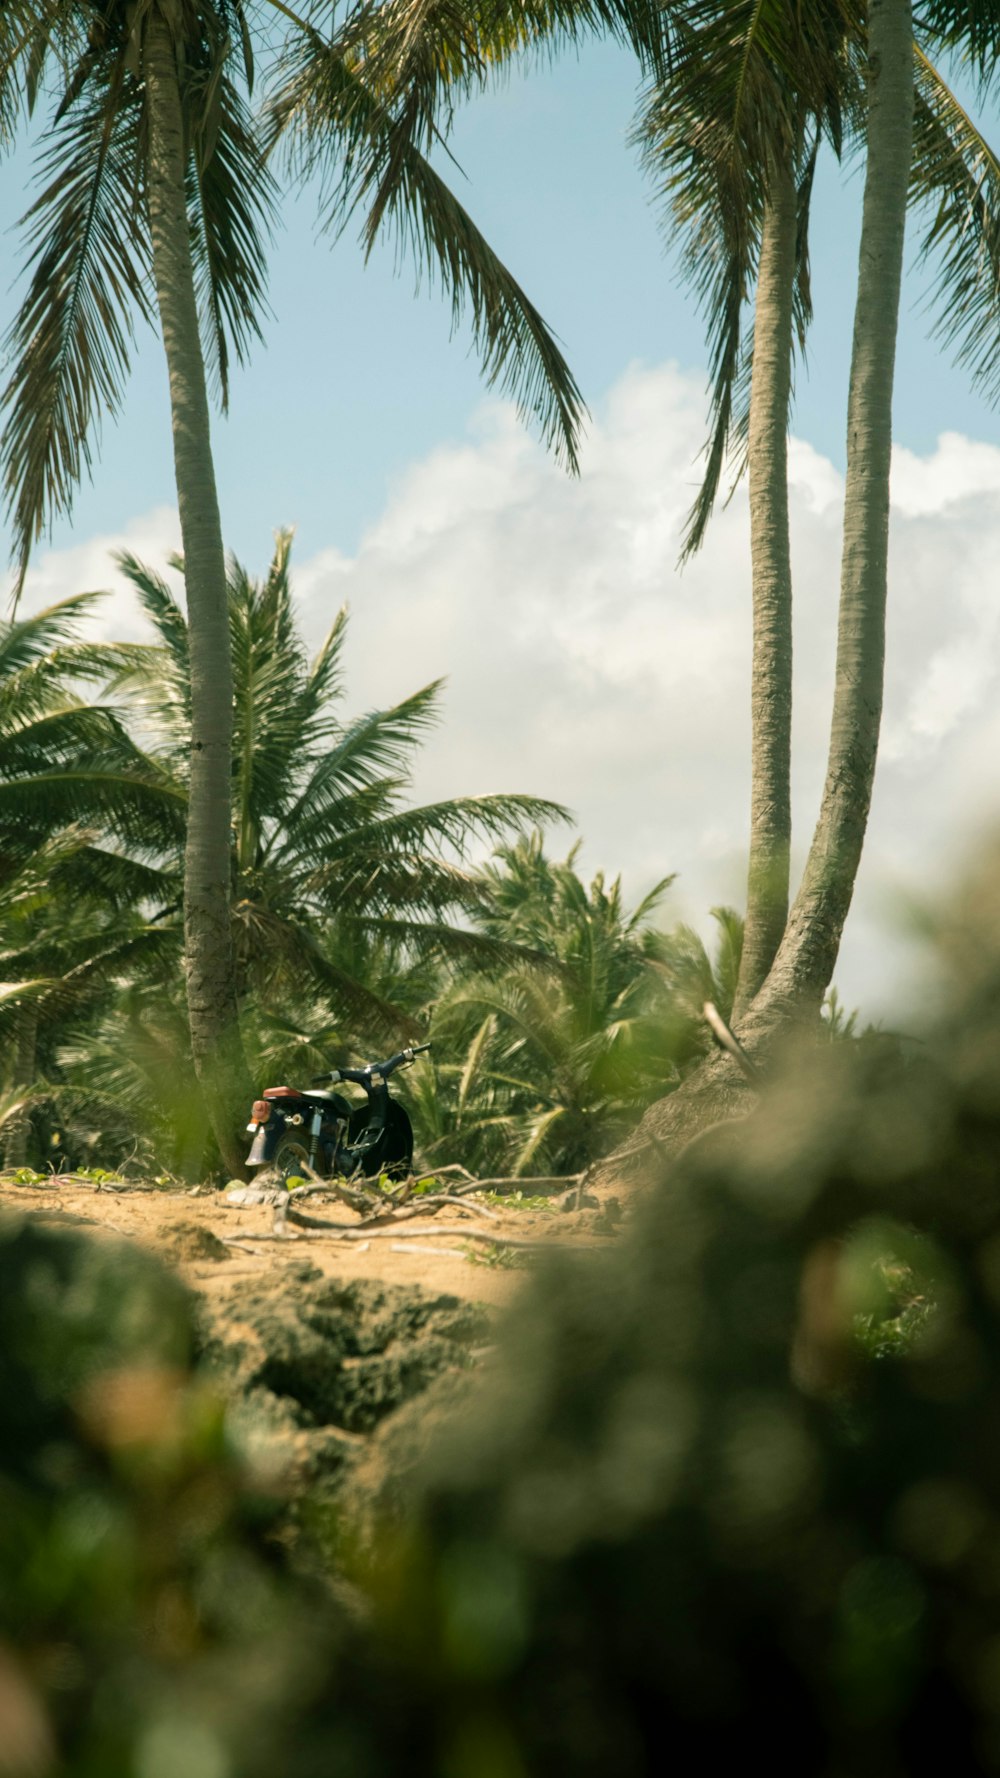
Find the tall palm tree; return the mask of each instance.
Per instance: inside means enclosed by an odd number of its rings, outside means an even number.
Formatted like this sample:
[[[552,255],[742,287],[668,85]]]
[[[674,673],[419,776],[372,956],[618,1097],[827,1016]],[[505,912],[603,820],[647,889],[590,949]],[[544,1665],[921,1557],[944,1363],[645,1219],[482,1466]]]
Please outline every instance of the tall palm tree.
[[[671,222],[685,240],[684,262],[710,319],[715,374],[713,428],[703,484],[690,518],[684,554],[698,547],[704,534],[732,438],[749,470],[754,636],[751,712],[753,775],[746,939],[737,1013],[745,1010],[764,981],[784,933],[788,912],[790,839],[791,581],[787,494],[786,439],[793,344],[803,345],[811,310],[808,273],[809,206],[817,152],[824,134],[838,153],[845,134],[864,142],[867,127],[865,21],[855,6],[833,0],[827,8],[787,9],[769,19],[767,6],[715,6],[681,38],[671,77],[651,95],[637,132],[669,202]],[[1000,283],[997,161],[918,42],[914,42],[915,127],[909,186],[910,204],[932,208],[923,250],[939,258],[942,327],[957,336],[963,354],[983,381],[995,376]],[[743,311],[755,289],[755,314],[750,339],[743,338]]]
[[[642,9],[561,5],[484,7],[479,0],[368,0],[349,17],[343,33],[377,85],[393,94],[400,141],[426,140],[455,97],[473,91],[516,53],[590,30],[618,27],[654,77],[636,129],[669,200],[671,230],[686,240],[685,263],[709,315],[713,370],[713,423],[703,487],[690,517],[685,553],[700,543],[734,437],[749,468],[754,598],[751,839],[746,937],[737,1010],[745,1009],[763,984],[785,930],[789,904],[792,641],[786,443],[793,345],[803,346],[810,315],[808,219],[816,157],[824,135],[838,152],[845,133],[864,141],[868,123],[866,9],[856,0],[827,0],[803,9],[779,0],[696,0],[661,7],[655,28]],[[943,325],[983,381],[995,374],[1000,295],[997,162],[918,43],[913,45],[917,90],[910,198],[934,206],[924,248],[942,261]],[[948,18],[969,36],[981,9],[941,0],[930,20],[939,41]],[[359,153],[356,190],[382,204],[379,165]],[[846,903],[816,914],[839,939]],[[756,297],[754,326],[748,339],[742,317],[752,294]],[[837,943],[825,952],[832,969]]]
[[[869,10],[867,156],[848,407],[847,462],[836,678],[828,767],[817,827],[785,931],[756,1007],[758,1015],[777,1006],[819,1009],[831,979],[859,865],[872,792],[883,696],[893,373],[907,203],[911,174],[915,96],[913,26],[910,0],[872,0]]]
[[[241,358],[260,326],[262,241],[275,198],[236,80],[252,84],[251,11],[240,0],[44,0],[28,17],[30,38],[10,26],[0,36],[0,97],[9,107],[15,73],[23,62],[35,73],[54,46],[78,52],[56,67],[60,96],[42,154],[47,185],[28,216],[35,275],[6,344],[15,364],[5,395],[4,474],[14,521],[21,587],[32,543],[54,513],[68,510],[81,472],[90,465],[90,435],[97,417],[121,407],[134,316],[160,322],[168,367],[176,476],[190,624],[191,774],[184,892],[186,977],[194,1054],[226,1162],[238,1163],[230,1108],[245,1099],[248,1079],[240,1045],[229,917],[228,781],[232,695],[224,553],[211,450],[204,333],[225,405],[230,345]],[[468,290],[488,374],[527,389],[525,400],[572,458],[581,408],[577,388],[545,325],[440,180],[425,171],[417,233],[436,260],[457,307]],[[325,80],[336,65],[321,34],[280,0],[268,0],[301,41],[305,68],[319,62]],[[393,120],[377,104],[365,103],[364,132],[369,142],[386,137]],[[423,159],[411,151],[396,170],[407,203]],[[340,153],[349,152],[354,122],[340,130]]]
[[[314,659],[309,659],[296,629],[290,572],[291,532],[279,533],[268,575],[258,582],[233,560],[228,574],[228,617],[235,690],[227,824],[233,834],[231,914],[239,1000],[294,1015],[318,997],[354,1032],[391,1039],[415,1031],[411,991],[405,1008],[379,990],[391,978],[372,946],[395,949],[397,973],[404,959],[495,958],[504,948],[488,933],[471,933],[453,925],[454,915],[478,912],[484,896],[480,879],[460,861],[469,843],[494,842],[537,822],[564,818],[564,810],[539,798],[520,795],[465,796],[413,809],[404,799],[415,753],[437,715],[441,684],[433,683],[393,706],[343,722],[337,708],[343,692],[347,612],[341,609]],[[158,646],[134,648],[118,686],[130,693],[144,726],[158,737],[160,756],[179,787],[187,786],[191,708],[188,662],[190,630],[166,582],[128,554],[118,559],[159,635]]]
[[[787,918],[791,829],[790,786],[792,660],[792,595],[787,486],[787,433],[794,347],[803,345],[810,312],[807,241],[809,200],[821,133],[826,133],[839,153],[844,111],[851,106],[849,4],[833,0],[807,9],[705,4],[679,31],[671,72],[648,94],[634,132],[667,203],[671,238],[682,241],[682,265],[708,318],[713,374],[713,422],[703,482],[689,516],[681,561],[701,547],[734,432],[748,467],[753,601],[753,659],[751,681],[751,839],[740,1001],[750,998],[767,973]],[[752,348],[744,340],[744,312],[754,297]]]

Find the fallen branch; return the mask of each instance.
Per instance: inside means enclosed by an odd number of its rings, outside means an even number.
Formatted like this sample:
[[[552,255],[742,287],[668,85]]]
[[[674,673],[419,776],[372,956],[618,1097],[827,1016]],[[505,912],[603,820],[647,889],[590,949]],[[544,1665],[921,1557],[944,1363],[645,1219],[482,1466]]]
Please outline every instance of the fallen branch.
[[[288,1232],[244,1233],[241,1238],[244,1242],[285,1242],[325,1240],[351,1242],[393,1236],[398,1240],[421,1239],[429,1232],[421,1229],[401,1230],[393,1226],[385,1227],[338,1228],[333,1224],[320,1229],[306,1228],[300,1233]],[[466,1241],[476,1240],[502,1248],[527,1249],[556,1249],[575,1252],[588,1251],[579,1242],[554,1240],[545,1236],[537,1239],[501,1235],[469,1225],[434,1227],[433,1234]],[[231,1238],[221,1237],[226,1244],[232,1244]]]
[[[408,1244],[399,1241],[394,1243],[390,1251],[402,1254],[416,1253],[440,1257],[457,1258],[463,1260],[467,1257],[462,1248],[448,1248],[435,1246],[428,1243],[420,1244],[415,1242]]]
[[[424,1206],[428,1206],[437,1209],[449,1204],[466,1211],[491,1220],[500,1220],[498,1212],[474,1201],[469,1193],[424,1194],[411,1201],[407,1215],[420,1215]]]
[[[448,1203],[464,1211],[493,1220],[499,1220],[497,1213],[483,1206],[456,1199],[448,1194],[429,1194],[405,1206],[388,1206],[378,1201],[370,1213],[361,1220],[360,1228],[370,1229],[389,1224],[396,1224],[434,1215]],[[340,1231],[354,1227],[311,1216],[294,1208],[290,1199],[287,1204],[276,1205],[276,1222],[287,1220],[299,1227]]]

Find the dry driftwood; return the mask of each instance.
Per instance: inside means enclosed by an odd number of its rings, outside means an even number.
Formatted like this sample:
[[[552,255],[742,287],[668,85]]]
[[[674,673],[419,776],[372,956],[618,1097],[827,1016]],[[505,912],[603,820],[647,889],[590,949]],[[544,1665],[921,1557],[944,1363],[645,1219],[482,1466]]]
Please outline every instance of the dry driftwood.
[[[432,1231],[422,1229],[402,1230],[392,1224],[384,1227],[366,1226],[351,1228],[328,1225],[322,1229],[304,1228],[299,1232],[292,1231],[260,1233],[242,1233],[240,1242],[292,1242],[304,1240],[326,1240],[352,1242],[385,1237],[420,1240],[432,1232],[435,1236],[478,1241],[501,1248],[528,1250],[546,1248],[583,1251],[579,1243],[560,1241],[545,1237],[540,1239],[502,1235],[470,1225],[435,1226]],[[231,1238],[222,1237],[227,1245],[235,1244]]]
[[[440,1209],[449,1204],[467,1213],[481,1216],[491,1220],[498,1220],[497,1214],[485,1207],[466,1201],[457,1201],[448,1194],[430,1194],[405,1206],[387,1205],[377,1200],[358,1226],[366,1230],[389,1224],[394,1225],[427,1216],[435,1216]],[[301,1228],[324,1229],[340,1232],[356,1226],[332,1222],[327,1219],[310,1216],[295,1207],[292,1199],[275,1207],[275,1225],[288,1221]]]

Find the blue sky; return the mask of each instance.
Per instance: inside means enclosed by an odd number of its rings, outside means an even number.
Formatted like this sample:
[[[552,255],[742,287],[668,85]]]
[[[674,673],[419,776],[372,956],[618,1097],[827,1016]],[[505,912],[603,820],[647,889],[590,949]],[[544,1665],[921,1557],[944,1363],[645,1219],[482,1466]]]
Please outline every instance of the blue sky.
[[[711,905],[742,902],[748,797],[749,559],[745,493],[715,520],[704,554],[679,577],[674,568],[706,420],[703,326],[663,250],[656,212],[627,140],[635,99],[634,65],[622,51],[596,46],[513,79],[460,114],[453,139],[463,202],[558,333],[595,417],[573,484],[499,403],[487,399],[464,333],[451,340],[448,307],[434,291],[414,299],[412,272],[384,249],[365,268],[351,232],[333,246],[316,238],[314,193],[290,203],[270,257],[272,314],[250,369],[234,379],[230,418],[215,424],[215,453],[226,540],[251,569],[263,570],[275,526],[296,524],[295,565],[306,634],[316,643],[343,599],[351,606],[347,714],[403,696],[443,673],[448,681],[443,723],[423,752],[415,793],[422,797],[521,789],[565,801],[585,838],[583,868],[620,872],[634,897],[669,870],[680,873],[663,911],[705,925]],[[873,819],[837,982],[848,1002],[895,1018],[912,955],[899,941],[901,903],[946,884],[969,841],[1000,814],[994,759],[1000,755],[1000,423],[930,339],[911,237],[898,360],[886,720]],[[862,180],[827,163],[818,176],[813,241],[814,332],[793,418],[792,513],[797,599],[794,806],[799,860],[814,822],[822,780],[832,674],[846,398]],[[107,634],[136,633],[135,611],[111,567],[110,550],[127,545],[156,567],[178,540],[162,347],[151,333],[142,337],[122,423],[107,427],[94,481],[37,557],[25,598],[31,607],[92,585],[113,587],[102,621]],[[0,168],[0,224],[9,225],[25,205],[29,163],[20,154]],[[6,234],[10,277],[16,263],[16,237]]]

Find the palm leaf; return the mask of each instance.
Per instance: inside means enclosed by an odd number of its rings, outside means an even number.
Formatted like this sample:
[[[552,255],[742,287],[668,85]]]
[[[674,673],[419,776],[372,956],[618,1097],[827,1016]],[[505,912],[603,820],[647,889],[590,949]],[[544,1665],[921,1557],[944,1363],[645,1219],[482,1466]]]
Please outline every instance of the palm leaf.
[[[28,292],[4,342],[14,367],[1,400],[6,413],[0,461],[13,530],[17,576],[14,602],[20,595],[31,547],[57,514],[70,512],[75,487],[92,463],[91,437],[101,413],[119,413],[129,368],[135,313],[150,321],[152,313],[147,281],[148,249],[135,224],[139,188],[138,157],[141,110],[137,85],[119,63],[108,57],[106,92],[74,102],[44,139],[40,165],[45,187],[24,220],[34,269]]]
[[[398,810],[379,823],[377,834],[378,851],[385,854],[397,851],[411,853],[431,845],[449,845],[461,855],[472,840],[507,838],[512,830],[569,819],[563,806],[542,798],[523,794],[495,794],[476,797],[462,797],[411,809]]]
[[[938,269],[933,294],[941,306],[934,332],[956,347],[956,360],[970,368],[973,381],[992,401],[1000,395],[1000,162],[933,65],[918,46],[911,195],[933,206],[933,216],[921,248],[921,259],[937,261]]]
[[[959,50],[978,72],[985,85],[995,77],[1000,56],[1000,17],[994,0],[923,0],[920,9],[921,29],[944,46]]]
[[[322,821],[331,805],[353,790],[364,789],[383,776],[407,769],[411,754],[426,731],[437,719],[436,707],[443,681],[435,681],[388,710],[370,712],[343,729],[336,743],[313,768],[307,782],[284,817],[285,828],[294,833]]]
[[[92,592],[74,595],[18,621],[0,623],[0,680],[23,667],[44,658],[54,649],[67,644],[75,636],[79,622],[100,595]]]
[[[4,0],[0,15],[0,147],[12,136],[20,119],[22,104],[31,114],[45,63],[55,61],[56,65],[66,66],[83,45],[79,0],[48,0],[44,8],[40,8],[37,0]]]
[[[218,74],[203,53],[200,67],[192,69],[189,55],[187,66],[188,105],[201,114],[187,171],[187,190],[198,301],[206,363],[223,413],[229,408],[229,341],[240,364],[246,363],[253,340],[263,338],[259,319],[266,307],[263,282],[264,242],[272,230],[277,188],[264,162],[244,103],[229,78]]]
[[[12,835],[18,836],[19,848],[31,849],[36,838],[53,826],[95,822],[128,845],[175,847],[183,830],[185,800],[182,793],[165,781],[143,782],[116,763],[109,766],[93,763],[69,765],[61,769],[38,771],[0,782],[0,830],[10,848]]]
[[[771,0],[737,0],[725,7],[698,2],[678,28],[670,77],[647,93],[632,133],[665,211],[665,231],[671,244],[680,239],[680,268],[708,322],[711,421],[700,487],[685,524],[681,561],[688,559],[702,543],[734,438],[742,451],[735,478],[742,473],[747,434],[752,337],[747,337],[743,319],[755,283],[771,161],[777,156],[790,162],[796,173],[799,209],[795,320],[801,350],[811,315],[808,266],[808,218],[817,143],[822,128],[838,153],[845,110],[858,111],[859,100],[847,30],[858,27],[857,9],[846,0],[830,0],[806,13]],[[815,119],[812,150],[804,150],[808,119]]]
[[[310,30],[287,53],[291,72],[270,105],[268,133],[272,145],[286,133],[293,142],[293,163],[303,178],[317,171],[325,178],[322,224],[339,232],[359,206],[367,211],[363,237],[369,254],[384,223],[393,226],[399,251],[413,253],[418,271],[438,280],[451,299],[453,323],[458,326],[467,308],[487,385],[513,398],[522,417],[536,421],[546,441],[574,472],[578,466],[578,437],[585,410],[579,388],[546,323],[431,164],[407,136],[408,120],[399,118],[374,93],[343,53]]]
[[[341,657],[346,633],[347,609],[344,605],[339,611],[310,667],[308,679],[303,692],[303,706],[312,721],[319,718],[327,704],[337,698],[342,690]]]

